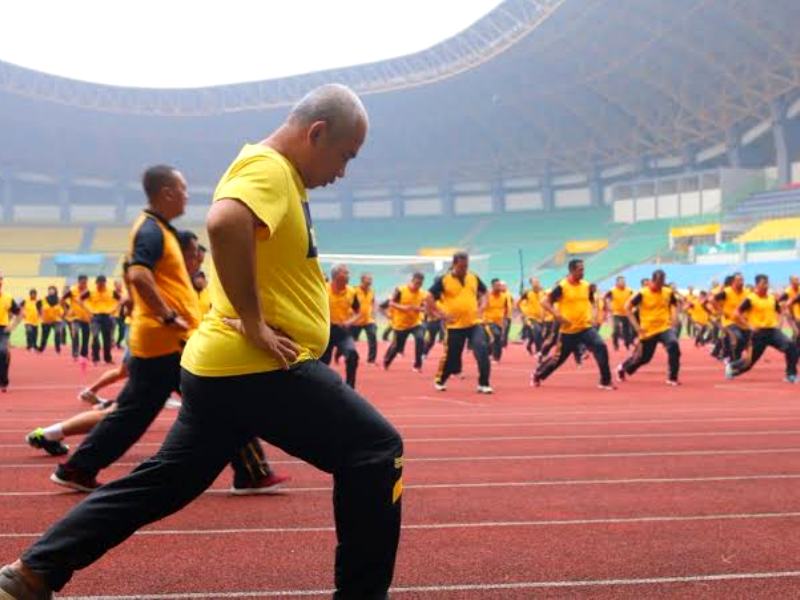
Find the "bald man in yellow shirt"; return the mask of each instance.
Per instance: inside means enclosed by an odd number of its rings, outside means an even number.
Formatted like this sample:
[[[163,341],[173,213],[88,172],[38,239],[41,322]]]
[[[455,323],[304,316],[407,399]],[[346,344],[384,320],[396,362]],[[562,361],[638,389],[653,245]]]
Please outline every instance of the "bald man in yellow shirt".
[[[385,600],[392,580],[401,522],[403,447],[399,433],[367,402],[318,359],[327,347],[329,332],[329,306],[305,191],[343,178],[348,161],[356,156],[366,136],[367,114],[356,94],[344,87],[329,85],[313,90],[296,105],[283,125],[261,143],[245,145],[220,179],[207,220],[213,263],[209,278],[212,309],[189,340],[183,352],[181,382],[184,398],[183,408],[159,452],[128,475],[97,490],[22,554],[22,558],[0,571],[0,589],[9,596],[22,585],[27,596],[40,597],[62,588],[77,570],[88,566],[139,529],[181,509],[211,485],[236,450],[255,435],[333,475],[336,530],[335,598]],[[174,323],[174,314],[163,319]]]

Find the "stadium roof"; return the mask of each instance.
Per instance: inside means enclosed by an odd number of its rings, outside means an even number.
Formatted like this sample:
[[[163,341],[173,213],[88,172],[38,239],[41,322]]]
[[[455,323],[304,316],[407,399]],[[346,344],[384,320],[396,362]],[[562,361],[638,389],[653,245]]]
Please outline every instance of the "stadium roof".
[[[178,163],[196,180],[211,184],[242,141],[257,139],[280,121],[288,106],[309,89],[324,82],[340,81],[364,94],[372,122],[370,141],[351,171],[355,186],[476,180],[567,173],[579,173],[707,149],[776,116],[798,98],[800,87],[800,4],[795,0],[674,0],[507,0],[464,32],[428,50],[413,55],[372,64],[262,82],[188,90],[141,90],[81,83],[0,63],[0,127],[11,140],[0,149],[0,166],[131,179],[141,166],[160,160]]]

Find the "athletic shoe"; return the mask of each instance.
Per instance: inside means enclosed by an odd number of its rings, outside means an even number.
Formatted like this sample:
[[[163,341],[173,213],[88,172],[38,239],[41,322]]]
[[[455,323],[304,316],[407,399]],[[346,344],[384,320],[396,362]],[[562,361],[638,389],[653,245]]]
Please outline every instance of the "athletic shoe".
[[[625,372],[623,364],[619,364],[616,368],[616,372],[617,380],[620,382],[624,382],[626,379],[626,372]]]
[[[235,483],[230,489],[230,494],[239,496],[250,495],[269,495],[278,493],[282,488],[285,483],[292,478],[289,476],[270,473],[269,475],[262,478],[256,482],[249,482],[244,485],[238,485]]]
[[[598,389],[606,391],[613,391],[617,389],[613,384],[598,384]]]
[[[26,435],[26,440],[29,445],[34,448],[41,449],[45,451],[52,456],[61,456],[67,454],[69,450],[69,446],[65,445],[60,441],[45,439],[43,428],[38,428]]]
[[[733,368],[731,363],[730,362],[726,362],[725,364],[724,373],[725,378],[730,380],[735,378],[735,376]]]
[[[787,375],[784,380],[787,383],[792,384],[796,384],[797,382],[797,376],[795,375]]]
[[[485,386],[481,385],[477,386],[477,392],[481,394],[491,394],[493,393],[493,389],[492,387],[487,385]]]
[[[46,588],[39,590],[34,590],[22,576],[19,572],[10,565],[6,565],[0,569],[0,600],[50,600],[54,597],[52,591]]]
[[[8,391],[8,386],[1,386],[0,389],[0,393],[7,393]]]
[[[530,381],[530,385],[533,387],[540,387],[541,384],[541,380],[536,371],[531,372]]]
[[[422,368],[420,367],[412,367],[412,371],[416,373],[422,373]]]
[[[95,477],[82,472],[76,469],[61,464],[51,476],[50,480],[58,485],[78,491],[86,493],[91,492],[100,486]]]
[[[679,381],[677,380],[668,379],[667,381],[666,379],[666,385],[674,387],[677,387],[681,385]]]
[[[446,391],[447,388],[445,384],[437,382],[434,382],[434,387],[436,390],[441,392]]]
[[[93,391],[88,388],[86,388],[79,393],[78,398],[82,401],[91,405],[96,405],[102,400]]]
[[[170,409],[180,409],[182,406],[182,401],[176,398],[170,397],[165,403],[165,408]]]

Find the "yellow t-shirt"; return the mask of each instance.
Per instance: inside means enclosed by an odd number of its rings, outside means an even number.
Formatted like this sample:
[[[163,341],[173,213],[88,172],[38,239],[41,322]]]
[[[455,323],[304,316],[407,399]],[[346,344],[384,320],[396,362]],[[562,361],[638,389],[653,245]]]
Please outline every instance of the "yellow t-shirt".
[[[435,299],[440,300],[444,313],[451,318],[446,323],[446,328],[451,329],[465,328],[473,326],[480,322],[478,315],[478,295],[486,292],[486,287],[476,274],[469,272],[465,275],[463,282],[453,274],[448,272],[436,280],[429,291]]]
[[[406,306],[423,307],[427,296],[427,292],[421,288],[415,291],[411,290],[408,285],[402,285],[397,288],[393,297],[393,302]],[[393,307],[392,320],[392,329],[401,331],[410,329],[419,325],[422,321],[423,317],[423,312],[415,311],[408,312],[399,310]]]
[[[67,319],[71,321],[76,321],[89,322],[91,318],[91,315],[86,308],[80,306],[78,302],[83,294],[89,290],[88,286],[82,291],[77,284],[70,287],[69,302],[69,310],[67,314]]]
[[[226,198],[235,198],[245,204],[268,229],[262,227],[256,236],[256,283],[264,319],[269,325],[285,332],[300,347],[297,362],[318,358],[327,346],[330,326],[328,298],[324,276],[318,261],[316,244],[304,184],[290,162],[277,152],[260,144],[246,145],[222,177],[214,193],[214,201]],[[212,309],[188,342],[182,356],[182,366],[195,375],[218,377],[272,371],[282,368],[277,358],[249,343],[242,334],[224,324],[222,317],[238,318],[237,314],[226,296],[212,263],[209,282]]]
[[[205,316],[209,312],[211,308],[210,296],[209,291],[207,286],[201,290],[197,292],[198,296],[198,300],[200,311],[201,316]]]
[[[543,320],[543,309],[541,305],[541,294],[531,289],[524,292],[521,298],[520,305],[520,309],[524,316],[537,322]]]
[[[503,326],[507,313],[507,309],[508,303],[506,293],[502,292],[497,294],[491,290],[487,295],[487,301],[483,315],[485,323],[490,324],[490,323]]]
[[[785,291],[788,297],[788,300],[791,304],[795,298],[800,294],[800,288],[796,289],[791,286],[788,286]],[[796,321],[800,321],[800,302],[792,304],[791,308],[791,312],[792,316]]]
[[[671,314],[671,308],[677,301],[673,290],[664,285],[660,290],[654,291],[649,287],[642,288],[633,301],[639,310],[639,321],[642,331],[641,338],[646,339],[664,332],[670,329],[672,325]]]
[[[549,322],[553,322],[556,318],[548,311],[542,309],[543,321],[545,323]],[[550,293],[553,289],[546,289],[548,290],[542,289],[539,294],[539,298],[540,304],[545,298],[549,297]]]
[[[771,294],[767,294],[763,297],[754,292],[748,294],[742,306],[746,315],[749,326],[754,329],[774,329],[779,327],[780,321],[780,308],[776,297]]]
[[[88,296],[82,301],[92,314],[98,314],[111,315],[115,310],[120,302],[115,296],[115,292],[107,287],[102,291],[97,288],[88,291]]]
[[[633,290],[628,287],[620,288],[615,285],[606,295],[609,299],[611,312],[613,316],[626,317],[627,315],[625,308],[627,302],[633,295]]]
[[[360,285],[354,288],[356,297],[359,303],[359,316],[354,324],[360,326],[371,324],[375,322],[373,311],[374,305],[374,290],[371,288],[365,292]]]
[[[724,298],[722,301],[722,323],[723,327],[728,327],[734,325],[738,325],[733,318],[736,311],[741,304],[747,297],[749,292],[743,288],[741,292],[737,292],[731,286],[724,288],[720,294],[724,294]]]
[[[699,297],[695,296],[690,296],[688,307],[687,311],[693,322],[701,326],[709,325],[708,324],[710,320],[710,315]]]
[[[42,309],[41,313],[42,317],[42,322],[46,324],[52,324],[61,321],[64,314],[64,309],[58,301],[56,304],[52,305],[46,300],[42,302]]]
[[[0,327],[6,327],[10,324],[11,318],[11,312],[14,305],[13,297],[9,294],[0,292]]]
[[[329,299],[330,311],[330,323],[336,325],[342,325],[353,317],[357,310],[356,307],[358,306],[356,290],[350,286],[345,286],[341,291],[334,291],[331,284],[327,284],[327,291]]]
[[[22,302],[23,322],[28,325],[36,326],[40,325],[41,321],[39,307],[39,300],[32,300],[29,297]]]
[[[573,334],[581,332],[592,327],[594,294],[594,286],[584,280],[576,284],[572,283],[569,279],[564,278],[553,289],[551,293],[551,302],[558,302],[560,314],[569,321],[569,325],[562,324],[560,331],[564,334]]]

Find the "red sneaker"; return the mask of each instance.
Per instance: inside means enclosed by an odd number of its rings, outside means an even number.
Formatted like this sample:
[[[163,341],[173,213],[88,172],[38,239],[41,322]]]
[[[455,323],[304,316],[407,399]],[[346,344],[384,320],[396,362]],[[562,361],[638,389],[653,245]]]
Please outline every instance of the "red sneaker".
[[[239,485],[234,483],[229,492],[233,495],[267,495],[276,494],[280,492],[286,482],[292,479],[290,476],[278,474],[273,472],[266,476],[255,482],[249,482],[244,485]]]

